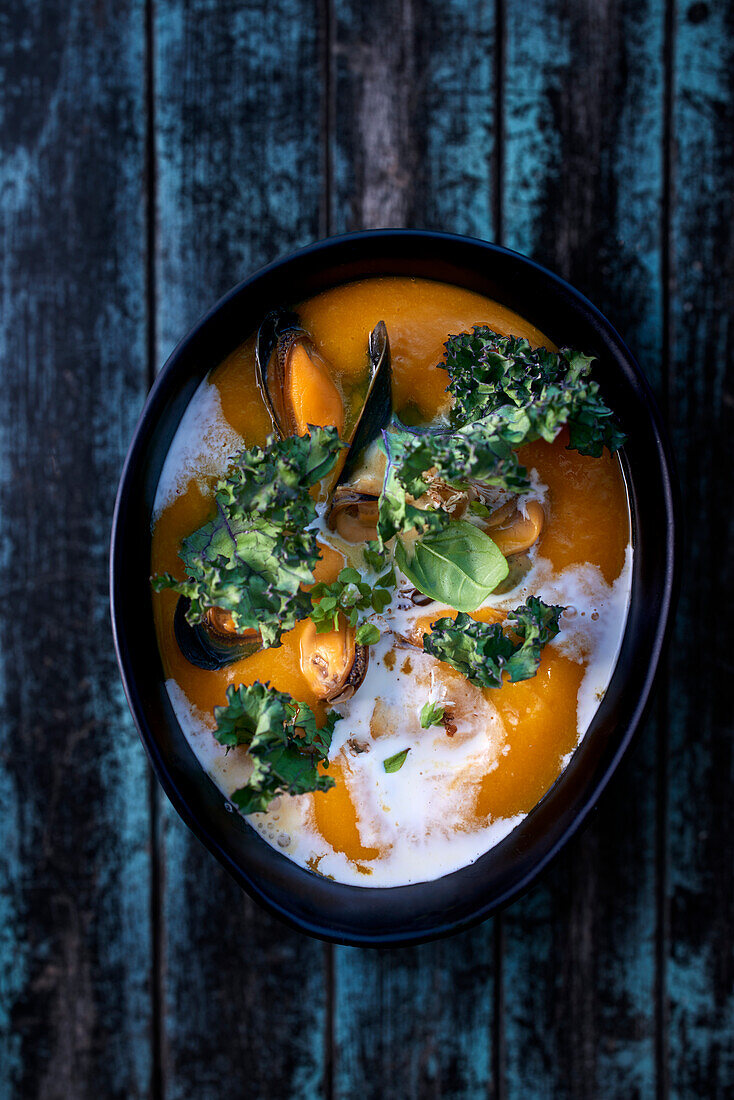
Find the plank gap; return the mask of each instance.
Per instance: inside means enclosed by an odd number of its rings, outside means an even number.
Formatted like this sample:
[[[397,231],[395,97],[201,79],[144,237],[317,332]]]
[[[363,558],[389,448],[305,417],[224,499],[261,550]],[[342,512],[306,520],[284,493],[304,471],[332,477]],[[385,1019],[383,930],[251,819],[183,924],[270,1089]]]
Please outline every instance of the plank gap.
[[[504,1013],[505,1009],[503,956],[504,956],[504,916],[500,912],[494,919],[494,940],[493,944],[494,968],[494,1005],[492,1031],[493,1076],[494,1086],[489,1093],[497,1100],[506,1100],[507,1091],[506,1084],[505,1043]]]
[[[505,135],[504,118],[504,96],[506,45],[506,23],[505,0],[494,0],[495,42],[495,138],[491,161],[493,170],[494,184],[492,202],[493,231],[494,241],[499,244],[504,244],[504,193],[503,180],[505,167],[504,162],[504,139]]]
[[[655,859],[656,933],[655,1030],[656,1100],[667,1100],[670,1091],[669,1038],[669,1009],[667,993],[667,965],[670,931],[670,920],[667,841],[669,810],[668,786],[669,782],[668,755],[670,750],[668,699],[670,670],[668,653],[666,649],[658,682],[656,753],[656,824]],[[670,423],[672,324],[671,296],[672,292],[672,271],[671,248],[673,193],[673,112],[675,47],[674,38],[675,16],[675,0],[666,0],[663,45],[663,181],[661,209],[661,285],[662,294],[661,391],[661,406],[666,423]]]
[[[150,828],[150,900],[151,922],[151,1010],[152,1018],[151,1045],[151,1097],[155,1100],[161,1100],[164,1095],[162,1047],[163,1038],[162,1031],[163,981],[161,936],[162,938],[161,881],[162,872],[160,842],[160,827],[161,811],[157,779],[149,767],[148,782],[148,801]]]
[[[156,373],[157,327],[156,323],[157,303],[156,268],[157,250],[157,226],[156,222],[157,190],[154,37],[154,0],[145,0],[144,16],[145,82],[145,281],[146,303],[146,364],[148,390],[152,386]],[[164,998],[161,937],[163,928],[162,900],[161,807],[157,780],[149,766],[148,775],[148,798],[150,841],[151,982],[151,1095],[154,1100],[161,1100],[164,1094],[162,1046],[163,1042],[163,1008]]]
[[[319,13],[320,23],[322,82],[322,115],[321,124],[322,164],[322,181],[319,231],[322,238],[332,234],[332,182],[333,178],[332,147],[335,130],[335,106],[333,68],[334,40],[334,19],[333,0],[322,0]]]
[[[157,173],[155,141],[155,126],[154,17],[153,0],[145,0],[144,18],[145,22],[145,100],[146,122],[145,148],[146,238],[145,276],[146,290],[146,343],[148,388],[152,386],[156,372],[156,338],[157,334],[156,317],[157,304],[156,267],[157,246],[156,237]]]
[[[324,1036],[323,1100],[333,1100],[334,1094],[334,1060],[335,1056],[334,1043],[334,1022],[335,1010],[334,1001],[335,961],[334,957],[335,949],[333,943],[324,943],[324,952],[325,981],[326,991],[326,1004]]]

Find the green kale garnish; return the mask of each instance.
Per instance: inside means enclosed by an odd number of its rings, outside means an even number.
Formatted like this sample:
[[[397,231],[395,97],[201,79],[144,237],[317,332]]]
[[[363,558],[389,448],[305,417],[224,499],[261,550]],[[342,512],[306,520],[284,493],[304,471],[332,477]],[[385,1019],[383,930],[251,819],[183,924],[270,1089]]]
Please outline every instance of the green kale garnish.
[[[312,611],[311,597],[300,588],[313,581],[313,570],[319,558],[316,532],[307,528],[318,517],[310,489],[331,471],[342,446],[335,428],[314,427],[310,435],[280,439],[271,436],[264,448],[254,447],[239,454],[227,475],[214,486],[218,516],[183,541],[180,556],[187,570],[187,579],[179,582],[168,573],[153,579],[154,589],[171,588],[190,599],[187,617],[192,626],[200,622],[208,609],[216,607],[229,611],[237,630],[258,629],[266,646],[278,645],[282,632],[290,630]]]
[[[406,495],[420,496],[426,491],[426,484],[417,477],[423,471],[405,470],[405,463],[413,451],[417,437],[395,425],[397,430],[383,432],[383,443],[387,457],[386,471],[379,501],[378,535],[380,540],[378,547],[396,534],[414,529],[421,531],[429,527],[439,528],[446,518],[445,514],[434,510],[418,508],[407,500]]]
[[[503,632],[501,624],[479,622],[464,613],[458,614],[455,620],[447,617],[437,620],[424,638],[424,650],[450,665],[478,686],[489,688],[502,687],[503,673],[513,683],[535,676],[540,663],[542,649],[559,631],[559,620],[564,608],[558,605],[547,605],[537,597],[529,597],[527,603],[508,613],[511,628],[520,640],[516,641]]]
[[[430,484],[465,490],[476,484],[515,493],[527,492],[531,488],[527,470],[518,462],[517,449],[540,438],[552,443],[562,426],[569,426],[569,447],[587,455],[599,456],[606,445],[612,452],[621,446],[625,438],[599,394],[599,385],[589,377],[592,358],[567,348],[557,352],[532,348],[526,339],[501,336],[485,326],[476,326],[471,332],[450,337],[446,345],[445,366],[450,376],[449,389],[455,397],[451,415],[453,430],[411,431],[397,421],[383,435],[388,464],[379,506],[379,532],[384,540],[411,528],[441,525],[436,510],[418,508],[405,497],[422,498]]]
[[[229,686],[227,690],[227,704],[213,708],[217,724],[214,737],[225,747],[246,746],[255,766],[246,785],[233,793],[232,801],[245,814],[265,812],[273,798],[281,794],[297,795],[315,791],[325,791],[334,786],[334,780],[319,773],[317,765],[322,761],[326,766],[334,727],[340,716],[332,710],[328,715],[325,725],[319,730],[312,710],[308,705],[272,688],[268,685],[257,682],[251,685]]]
[[[373,587],[363,580],[357,570],[350,567],[341,570],[336,581],[331,583],[321,582],[314,585],[311,589],[311,596],[315,601],[310,616],[316,625],[317,634],[337,629],[340,614],[344,615],[350,626],[357,626],[361,612],[370,611],[380,614],[391,601],[391,589],[395,584],[395,574],[392,568],[379,578]],[[377,633],[375,641],[379,639],[379,632],[375,626]]]
[[[513,336],[502,336],[486,326],[475,326],[472,332],[450,337],[446,344],[445,366],[450,376],[449,389],[455,398],[451,421],[458,427],[478,421],[509,408],[524,409],[530,422],[528,439],[541,438],[551,441],[563,425],[568,424],[570,435],[570,448],[598,458],[605,445],[613,452],[623,444],[625,438],[612,418],[612,413],[600,396],[598,383],[589,378],[593,358],[568,348],[555,352],[542,348],[533,348],[526,339]]]

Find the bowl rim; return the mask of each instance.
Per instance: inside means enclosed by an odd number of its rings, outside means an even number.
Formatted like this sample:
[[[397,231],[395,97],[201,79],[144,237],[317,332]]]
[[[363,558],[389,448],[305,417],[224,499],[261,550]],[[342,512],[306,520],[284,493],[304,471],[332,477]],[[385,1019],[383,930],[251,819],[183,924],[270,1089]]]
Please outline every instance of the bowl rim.
[[[677,478],[671,451],[652,390],[635,359],[615,328],[590,300],[561,277],[523,254],[478,238],[438,231],[388,228],[329,236],[290,252],[261,267],[236,284],[194,323],[170,354],[151,387],[135,427],[121,473],[112,522],[110,550],[110,603],[114,644],[125,694],[136,726],[156,776],[180,817],[252,898],[293,928],[326,941],[358,946],[391,946],[416,944],[454,934],[482,921],[523,894],[584,824],[616,770],[648,708],[653,685],[670,632],[679,581],[680,532]],[[654,633],[646,661],[646,670],[633,707],[602,770],[586,787],[582,802],[545,851],[504,888],[461,917],[451,915],[419,929],[405,927],[375,932],[338,928],[294,912],[237,861],[212,828],[190,804],[166,757],[150,723],[132,664],[130,637],[122,596],[127,513],[135,474],[143,467],[154,432],[168,398],[177,391],[177,371],[193,343],[215,324],[222,311],[263,280],[301,261],[322,260],[345,246],[401,241],[410,244],[480,249],[486,256],[509,260],[543,280],[568,301],[571,310],[584,316],[628,370],[630,383],[636,388],[647,415],[659,467],[662,511],[666,520],[661,552],[664,557]],[[397,891],[414,891],[474,868],[488,853],[466,867],[435,880],[398,887],[362,887],[336,883],[332,887],[365,895]],[[564,778],[566,768],[524,819],[535,813]],[[290,866],[313,879],[320,877],[288,860]],[[633,475],[622,457],[628,493]],[[599,707],[581,744],[590,737]]]

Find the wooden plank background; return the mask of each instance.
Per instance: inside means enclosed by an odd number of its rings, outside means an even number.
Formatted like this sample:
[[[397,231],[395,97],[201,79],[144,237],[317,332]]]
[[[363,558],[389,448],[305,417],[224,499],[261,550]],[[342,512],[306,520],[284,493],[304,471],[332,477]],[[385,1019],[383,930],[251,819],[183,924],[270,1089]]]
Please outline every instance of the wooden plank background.
[[[732,594],[731,448],[734,293],[734,7],[723,0],[54,0],[0,0],[0,585],[0,1098],[319,1098],[706,1098],[731,1096],[734,1082],[731,646],[725,611]],[[109,629],[105,559],[116,480],[147,386],[181,334],[224,291],[257,265],[326,233],[385,225],[443,228],[496,240],[534,256],[573,281],[605,310],[643,361],[674,436],[688,530],[680,613],[655,708],[586,829],[530,894],[493,921],[444,943],[382,953],[329,947],[287,930],[245,898],[180,822],[152,780],[119,687]]]

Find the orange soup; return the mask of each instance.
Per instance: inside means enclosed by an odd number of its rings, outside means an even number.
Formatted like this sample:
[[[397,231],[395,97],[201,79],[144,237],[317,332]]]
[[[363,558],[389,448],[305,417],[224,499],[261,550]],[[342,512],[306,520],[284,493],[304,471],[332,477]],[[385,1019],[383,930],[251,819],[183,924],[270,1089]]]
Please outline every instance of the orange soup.
[[[298,305],[287,347],[275,345],[265,385],[274,388],[270,402],[257,378],[253,335],[202,381],[181,423],[160,477],[154,515],[151,573],[187,581],[182,541],[223,515],[217,484],[245,448],[263,447],[275,424],[282,435],[317,442],[316,427],[325,425],[351,447],[359,437],[362,411],[388,355],[392,418],[349,465],[351,452],[343,446],[326,476],[310,489],[319,559],[297,595],[304,607],[274,645],[263,644],[264,632],[241,629],[218,601],[205,625],[246,640],[240,656],[203,668],[184,653],[175,620],[182,591],[169,588],[154,594],[156,627],[170,698],[191,747],[227,800],[253,782],[253,759],[246,743],[223,743],[214,708],[226,707],[229,691],[259,683],[300,703],[329,734],[330,744],[309,767],[334,785],[300,794],[272,784],[268,805],[247,815],[249,823],[284,854],[315,873],[367,887],[392,886],[435,878],[474,861],[516,827],[555,782],[586,731],[612,676],[626,620],[632,561],[628,504],[619,459],[606,448],[596,457],[568,447],[580,429],[573,417],[548,429],[555,389],[544,390],[516,430],[525,441],[507,457],[478,460],[478,440],[506,439],[515,412],[487,386],[461,391],[482,415],[462,427],[450,388],[446,343],[458,334],[481,333],[465,346],[491,375],[508,371],[501,383],[512,397],[533,377],[533,349],[550,349],[538,370],[550,372],[570,364],[535,326],[493,301],[452,285],[393,276],[345,284]],[[391,461],[399,476],[396,505],[381,529]],[[444,440],[425,471],[417,465],[424,437],[432,448],[437,435]],[[411,455],[420,480],[408,481],[392,450]],[[262,520],[270,506],[264,496],[250,514]],[[364,554],[380,544],[379,566]],[[480,334],[526,340],[508,345]],[[338,602],[330,623],[325,617],[330,597]]]

